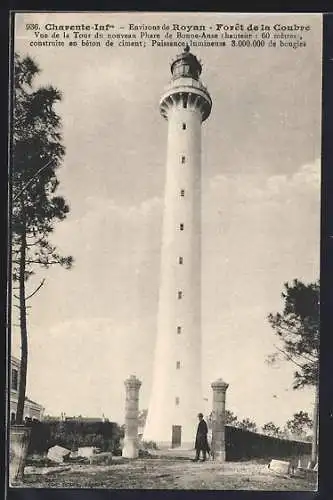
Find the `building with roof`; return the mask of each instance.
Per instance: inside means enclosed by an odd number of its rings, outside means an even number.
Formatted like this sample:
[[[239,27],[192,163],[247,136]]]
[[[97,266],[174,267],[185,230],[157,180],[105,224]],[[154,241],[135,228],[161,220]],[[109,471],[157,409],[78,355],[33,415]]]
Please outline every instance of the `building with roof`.
[[[19,388],[20,380],[20,373],[21,361],[17,358],[11,355],[10,362],[10,422],[14,424],[15,420],[17,411]],[[42,420],[45,408],[40,404],[26,397],[25,399],[24,412],[24,419],[27,418],[39,420]]]

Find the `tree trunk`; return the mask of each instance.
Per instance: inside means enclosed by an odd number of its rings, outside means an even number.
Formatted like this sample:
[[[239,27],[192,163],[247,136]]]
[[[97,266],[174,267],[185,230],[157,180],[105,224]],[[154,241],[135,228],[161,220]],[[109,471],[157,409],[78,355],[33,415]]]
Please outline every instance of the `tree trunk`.
[[[311,462],[313,466],[317,463],[318,459],[318,442],[319,420],[319,382],[315,387],[315,396],[314,403],[313,420],[312,439],[311,458]]]
[[[24,407],[26,392],[27,363],[28,359],[27,323],[26,312],[25,283],[26,259],[26,251],[27,247],[26,240],[26,226],[24,222],[22,225],[22,233],[20,245],[19,279],[20,323],[21,345],[21,362],[20,366],[19,389],[16,419],[16,424],[22,424],[24,420]]]

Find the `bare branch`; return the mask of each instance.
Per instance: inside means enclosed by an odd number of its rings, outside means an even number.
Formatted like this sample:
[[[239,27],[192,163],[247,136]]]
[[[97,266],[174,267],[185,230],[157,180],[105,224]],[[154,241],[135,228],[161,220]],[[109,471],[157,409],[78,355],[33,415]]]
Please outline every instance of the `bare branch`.
[[[25,300],[27,300],[33,297],[40,289],[44,284],[45,283],[45,279],[43,277],[43,279],[39,285],[34,291],[34,292],[27,296]]]

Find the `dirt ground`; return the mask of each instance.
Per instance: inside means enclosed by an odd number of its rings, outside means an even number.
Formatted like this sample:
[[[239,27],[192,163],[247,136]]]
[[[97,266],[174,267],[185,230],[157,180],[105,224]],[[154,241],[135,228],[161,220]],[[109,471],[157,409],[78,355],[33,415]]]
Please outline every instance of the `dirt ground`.
[[[228,462],[221,464],[211,461],[194,463],[188,459],[162,458],[149,458],[130,461],[120,460],[111,465],[105,466],[72,464],[69,470],[47,474],[42,474],[31,467],[26,467],[23,487],[44,488],[96,488],[119,489],[135,489],[228,490],[293,490],[314,491],[317,487],[317,478],[302,478],[277,476],[268,470],[267,463],[249,462]]]

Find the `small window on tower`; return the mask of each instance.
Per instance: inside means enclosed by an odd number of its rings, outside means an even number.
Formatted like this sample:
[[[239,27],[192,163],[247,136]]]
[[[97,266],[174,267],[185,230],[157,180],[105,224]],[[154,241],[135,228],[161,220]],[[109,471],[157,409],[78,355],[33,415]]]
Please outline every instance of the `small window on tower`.
[[[181,326],[177,326],[177,334],[181,334]]]
[[[180,369],[180,361],[177,361],[176,364],[176,369]]]
[[[183,258],[181,255],[179,258],[179,264],[183,264]]]
[[[185,195],[185,190],[183,189],[181,189],[180,194],[181,197],[184,197]]]
[[[184,154],[181,158],[181,163],[184,164],[185,162],[185,158]]]
[[[182,291],[178,291],[178,299],[182,299],[183,295],[183,292]]]
[[[183,123],[182,125],[182,129],[185,130],[186,130],[186,123]]]
[[[176,396],[175,401],[176,406],[179,406],[180,400],[180,399],[181,398],[177,397]]]
[[[184,224],[182,223],[181,222],[179,227],[180,231],[183,231],[184,229]]]

